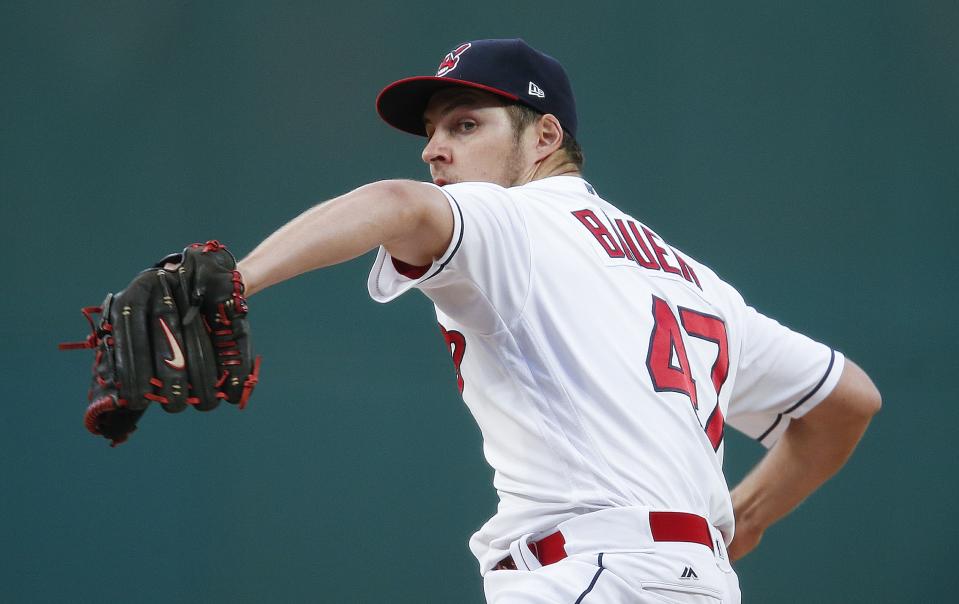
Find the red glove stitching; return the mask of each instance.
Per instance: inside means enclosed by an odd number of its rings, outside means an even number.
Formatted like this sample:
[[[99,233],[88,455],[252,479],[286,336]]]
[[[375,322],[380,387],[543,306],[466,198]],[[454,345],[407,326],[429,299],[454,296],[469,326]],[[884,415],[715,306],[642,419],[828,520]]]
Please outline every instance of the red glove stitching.
[[[239,409],[244,409],[252,392],[258,381],[258,376],[260,368],[261,358],[259,355],[254,359],[253,370],[244,382],[244,386],[240,401],[238,405]]]

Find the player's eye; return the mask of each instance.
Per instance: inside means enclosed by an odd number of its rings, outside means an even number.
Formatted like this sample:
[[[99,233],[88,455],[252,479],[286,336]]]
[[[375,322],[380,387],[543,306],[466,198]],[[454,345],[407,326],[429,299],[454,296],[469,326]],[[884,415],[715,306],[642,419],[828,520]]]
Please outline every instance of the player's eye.
[[[460,120],[456,125],[456,131],[458,132],[465,133],[473,131],[477,126],[476,122],[472,120]]]

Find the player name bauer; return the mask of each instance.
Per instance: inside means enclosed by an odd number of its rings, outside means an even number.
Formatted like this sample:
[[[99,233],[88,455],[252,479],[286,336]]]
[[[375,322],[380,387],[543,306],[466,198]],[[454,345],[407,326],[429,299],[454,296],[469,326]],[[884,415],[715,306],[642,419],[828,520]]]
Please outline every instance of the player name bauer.
[[[480,428],[499,501],[496,512],[470,539],[489,603],[740,602],[739,580],[730,563],[755,549],[767,528],[787,514],[844,465],[882,401],[867,375],[840,352],[783,326],[755,310],[708,266],[676,249],[652,229],[607,201],[582,175],[582,152],[576,140],[578,123],[572,89],[560,63],[519,40],[473,40],[442,55],[435,75],[404,78],[385,87],[377,99],[378,114],[391,126],[427,139],[421,157],[429,167],[432,183],[395,180],[374,182],[310,209],[273,233],[237,265],[249,295],[294,276],[378,250],[367,282],[371,298],[386,303],[415,288],[430,300],[453,363],[456,385]],[[756,468],[730,492],[722,468],[727,424],[770,448]]]
[[[621,259],[646,269],[661,271],[681,276],[701,289],[701,285],[694,270],[682,256],[662,240],[659,236],[646,226],[638,223],[629,216],[622,215],[613,219],[614,228],[601,220],[593,209],[585,208],[571,212],[583,225],[595,239],[602,251],[611,260]]]

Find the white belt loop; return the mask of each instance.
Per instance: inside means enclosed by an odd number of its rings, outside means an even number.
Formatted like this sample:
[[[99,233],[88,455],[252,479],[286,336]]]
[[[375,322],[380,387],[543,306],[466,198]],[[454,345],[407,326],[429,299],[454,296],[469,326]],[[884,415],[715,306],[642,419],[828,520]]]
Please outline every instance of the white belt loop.
[[[715,556],[717,565],[722,572],[726,573],[731,573],[732,569],[725,543],[723,534],[716,528],[710,524],[710,531],[713,542],[713,549]]]
[[[510,544],[509,548],[509,552],[518,570],[523,570],[532,571],[543,567],[542,565],[530,548],[529,541],[534,533],[529,533],[522,536]]]

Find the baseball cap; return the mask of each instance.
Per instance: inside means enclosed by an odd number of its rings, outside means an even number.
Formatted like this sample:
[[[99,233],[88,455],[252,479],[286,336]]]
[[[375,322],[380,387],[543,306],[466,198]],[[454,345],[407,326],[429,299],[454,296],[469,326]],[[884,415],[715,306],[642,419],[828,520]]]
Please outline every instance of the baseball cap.
[[[380,117],[389,124],[403,131],[422,136],[426,135],[423,119],[423,114],[432,95],[440,89],[455,86],[478,89],[527,106],[543,114],[550,113],[556,116],[563,128],[572,135],[576,136],[577,120],[574,97],[566,72],[557,60],[531,47],[523,39],[488,39],[468,42],[459,45],[444,56],[434,76],[417,76],[401,79],[386,86],[378,95],[376,105]]]

